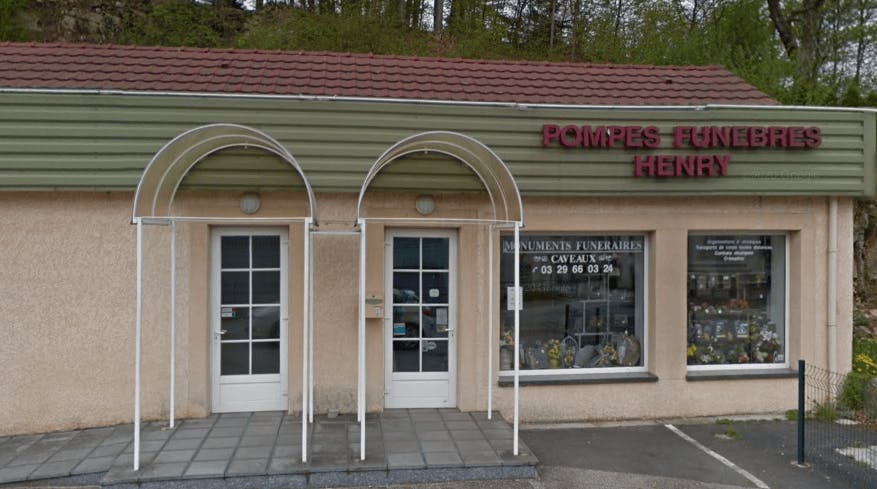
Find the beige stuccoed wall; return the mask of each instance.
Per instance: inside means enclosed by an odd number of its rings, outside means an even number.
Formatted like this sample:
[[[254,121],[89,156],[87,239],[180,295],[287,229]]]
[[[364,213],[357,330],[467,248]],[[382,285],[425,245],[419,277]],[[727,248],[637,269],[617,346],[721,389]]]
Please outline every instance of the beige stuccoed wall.
[[[133,415],[134,373],[134,326],[136,295],[136,227],[130,224],[133,193],[123,192],[0,192],[0,308],[5,314],[1,325],[0,364],[5,374],[0,377],[0,434],[26,433],[131,422]],[[210,413],[209,331],[207,322],[209,226],[203,223],[178,223],[176,250],[177,285],[176,320],[176,416],[199,417]],[[162,226],[144,226],[144,262],[142,400],[144,420],[166,418],[169,411],[169,228]],[[239,193],[183,193],[175,205],[176,215],[208,215],[243,216],[237,208]],[[290,280],[290,358],[300,359],[302,283]],[[280,216],[305,209],[300,195],[280,192],[263,194],[262,216]],[[290,276],[301,276],[301,223],[290,225]],[[291,403],[300,405],[301,366],[290,359],[289,385]]]
[[[133,412],[135,229],[130,223],[131,193],[58,192],[54,193],[0,192],[0,308],[4,313],[0,358],[5,375],[0,376],[0,435],[130,422]],[[792,360],[802,356],[819,365],[826,365],[826,298],[828,198],[697,197],[693,198],[563,198],[531,197],[524,200],[526,231],[645,232],[650,243],[648,370],[660,379],[654,383],[529,386],[521,389],[521,417],[527,421],[671,417],[781,411],[794,406],[795,379],[755,379],[693,382],[685,380],[685,269],[688,231],[785,231],[790,233],[789,355]],[[314,235],[315,407],[317,412],[355,411],[359,239],[353,234],[355,194],[317,194],[321,234]],[[209,328],[207,322],[209,271],[209,226],[201,222],[178,225],[177,252],[177,415],[183,417],[202,417],[210,412]],[[458,233],[459,261],[457,400],[462,410],[487,409],[488,294],[487,287],[488,232],[484,226],[450,225]],[[167,416],[168,384],[168,229],[149,225],[145,229],[143,413],[147,420]],[[290,411],[300,411],[301,398],[301,259],[302,224],[290,224],[290,268],[289,379]],[[839,199],[839,366],[849,369],[852,308],[852,205],[849,199]],[[380,319],[367,321],[367,405],[371,412],[383,408],[383,331]],[[176,214],[240,216],[235,192],[182,192],[175,207]],[[384,228],[404,226],[428,227],[440,224],[372,221],[368,226],[367,292],[383,296]],[[416,218],[413,194],[371,193],[366,197],[364,215]],[[485,197],[477,195],[439,195],[436,217],[487,218],[490,214]],[[264,193],[260,216],[301,215],[307,211],[301,193]],[[512,412],[512,389],[494,385],[495,405],[508,418]],[[499,358],[493,357],[494,380]],[[498,252],[494,274],[498,285]]]

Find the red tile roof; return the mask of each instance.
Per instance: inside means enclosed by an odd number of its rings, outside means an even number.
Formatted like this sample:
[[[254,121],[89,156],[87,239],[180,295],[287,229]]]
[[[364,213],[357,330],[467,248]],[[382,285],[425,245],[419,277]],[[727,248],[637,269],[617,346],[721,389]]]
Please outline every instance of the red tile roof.
[[[453,59],[337,53],[241,50],[75,44],[0,43],[0,88],[98,89],[155,92],[186,92],[386,98],[457,101],[600,105],[696,105],[710,103],[747,104],[776,104],[772,99],[721,67],[713,66],[678,67],[674,66],[613,65]]]

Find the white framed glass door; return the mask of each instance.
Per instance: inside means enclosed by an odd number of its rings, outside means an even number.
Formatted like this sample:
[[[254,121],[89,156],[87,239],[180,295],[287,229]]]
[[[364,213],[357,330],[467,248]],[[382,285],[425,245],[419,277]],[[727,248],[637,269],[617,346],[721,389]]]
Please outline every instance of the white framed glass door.
[[[287,377],[288,280],[288,231],[284,229],[254,228],[214,228],[211,239],[211,292],[210,309],[212,348],[212,403],[214,412],[288,410]]]
[[[385,320],[385,408],[451,407],[456,406],[456,234],[452,231],[422,231],[388,230],[385,263],[386,298],[388,305]]]

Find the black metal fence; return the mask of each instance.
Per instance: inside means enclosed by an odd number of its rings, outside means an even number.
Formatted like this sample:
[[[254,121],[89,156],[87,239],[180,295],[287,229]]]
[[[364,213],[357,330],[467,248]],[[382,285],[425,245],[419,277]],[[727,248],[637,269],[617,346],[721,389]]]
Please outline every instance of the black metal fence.
[[[877,488],[877,417],[867,415],[861,404],[861,385],[853,385],[848,376],[805,364],[802,359],[799,363],[798,413],[798,464],[811,464],[818,471],[847,481],[852,487]]]

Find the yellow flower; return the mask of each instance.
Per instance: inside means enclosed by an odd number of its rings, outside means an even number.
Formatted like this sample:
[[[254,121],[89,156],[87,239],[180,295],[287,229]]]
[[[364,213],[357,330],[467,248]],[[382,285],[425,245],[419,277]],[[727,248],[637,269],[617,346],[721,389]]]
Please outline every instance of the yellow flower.
[[[690,344],[687,349],[687,356],[689,357],[693,357],[695,356],[697,352],[697,348],[695,344]]]

